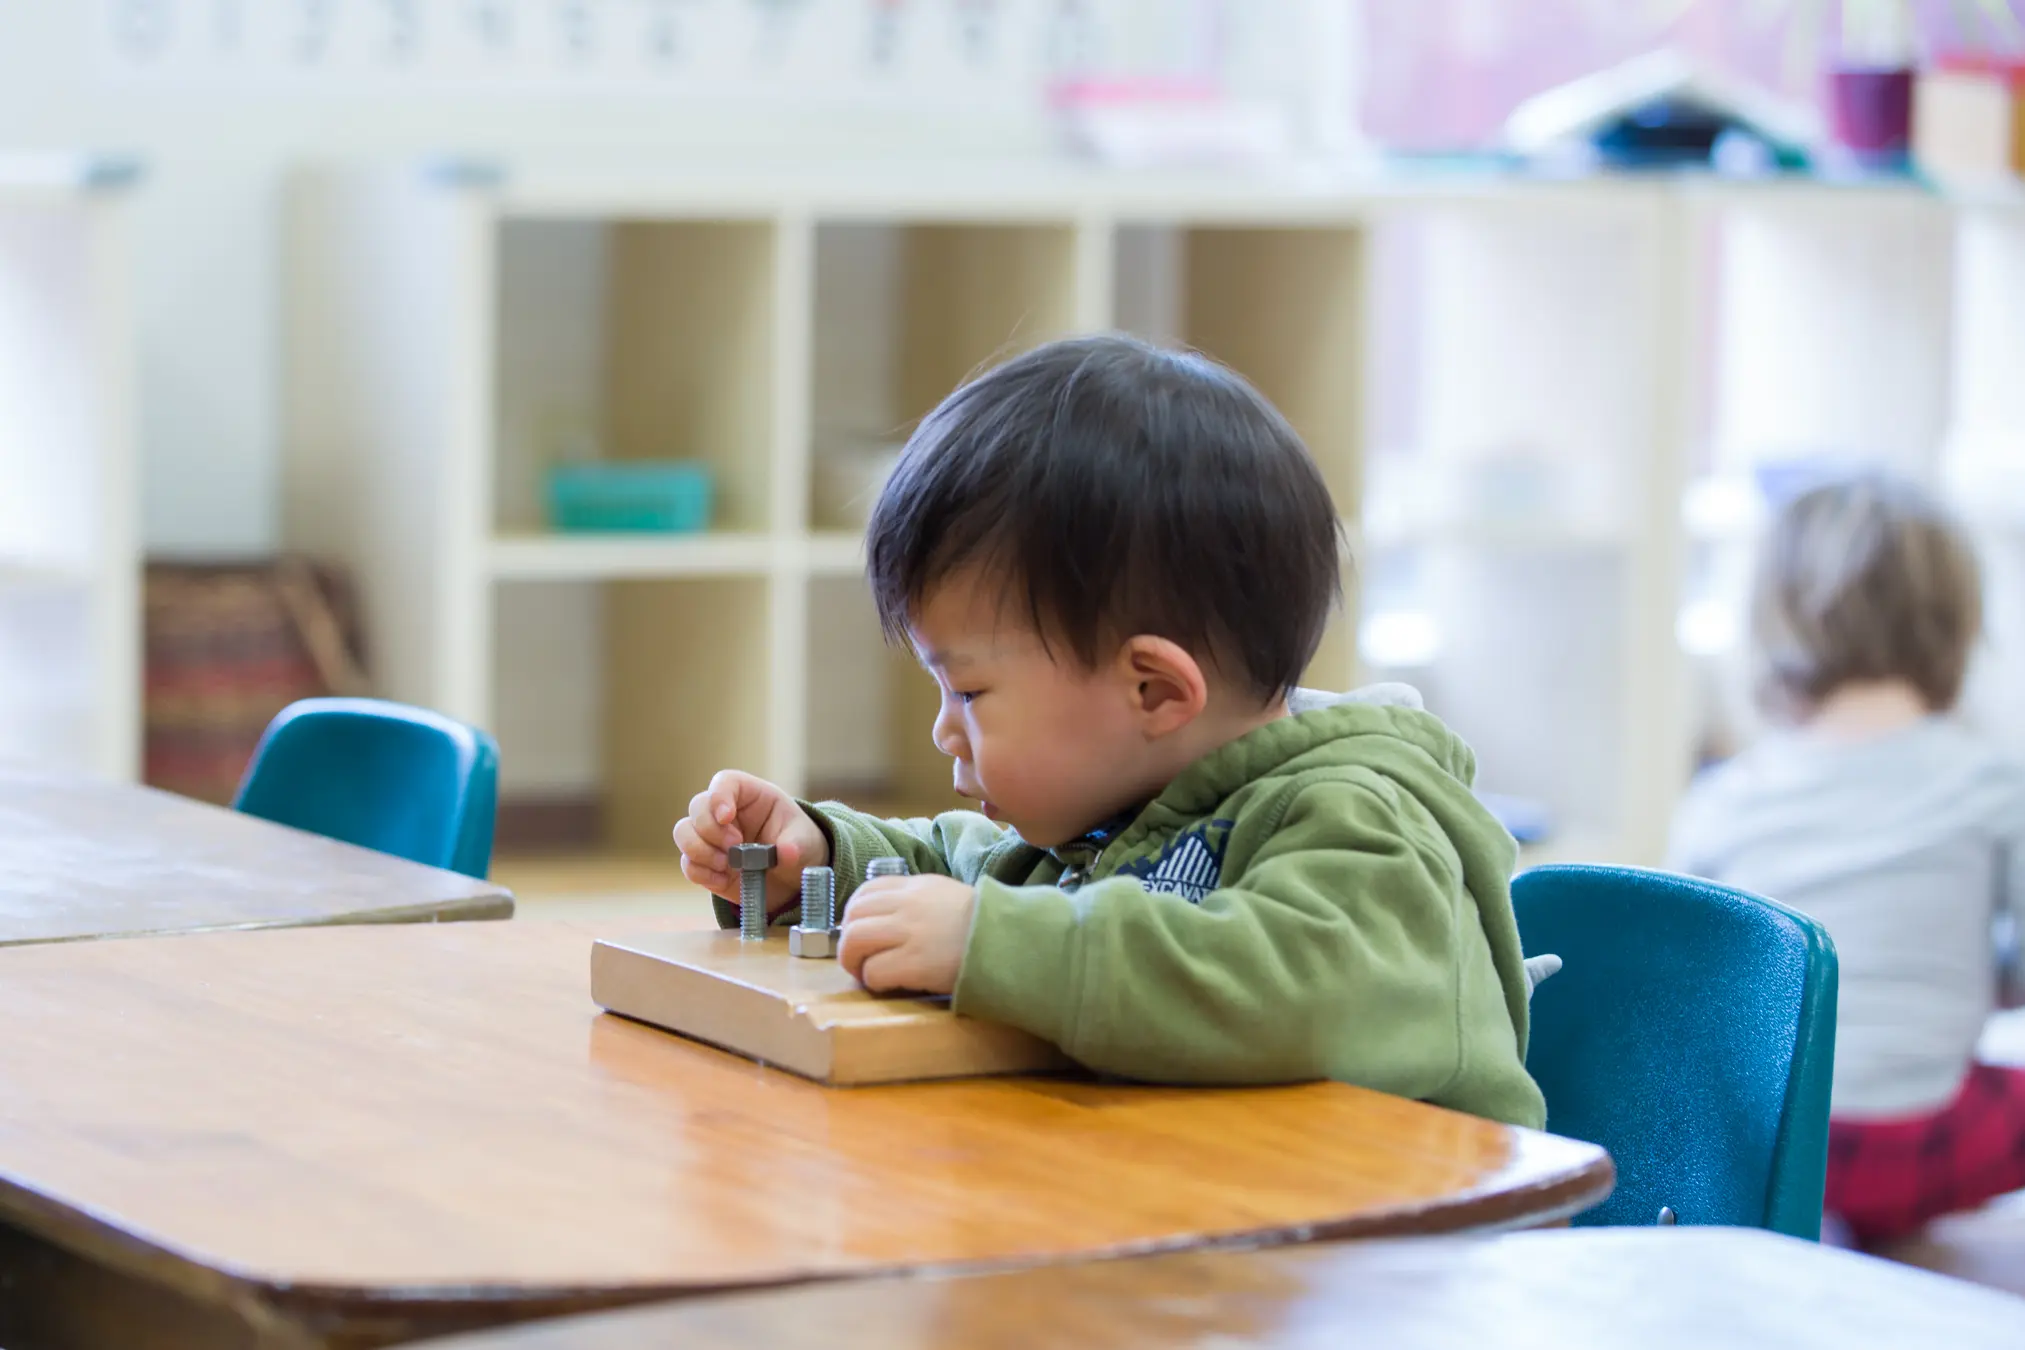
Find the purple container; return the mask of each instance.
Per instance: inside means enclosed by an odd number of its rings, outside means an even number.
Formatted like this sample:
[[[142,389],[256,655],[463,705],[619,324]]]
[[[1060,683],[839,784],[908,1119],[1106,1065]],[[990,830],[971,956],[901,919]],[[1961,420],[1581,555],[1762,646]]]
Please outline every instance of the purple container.
[[[1861,158],[1881,160],[1902,157],[1908,152],[1910,143],[1914,72],[1909,68],[1875,69],[1848,68],[1833,70],[1830,79],[1830,103],[1837,140]]]

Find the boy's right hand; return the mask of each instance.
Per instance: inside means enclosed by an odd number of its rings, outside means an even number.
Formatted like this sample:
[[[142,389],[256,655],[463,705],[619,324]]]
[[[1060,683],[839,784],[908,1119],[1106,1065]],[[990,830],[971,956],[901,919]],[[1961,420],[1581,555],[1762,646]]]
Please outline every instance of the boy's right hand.
[[[690,801],[689,814],[674,826],[673,836],[681,852],[682,873],[693,883],[736,904],[738,897],[738,874],[729,867],[728,848],[741,843],[774,844],[778,851],[776,865],[768,874],[768,911],[784,909],[799,891],[801,868],[829,864],[828,837],[789,794],[771,783],[740,771],[727,770],[715,774],[709,786]]]

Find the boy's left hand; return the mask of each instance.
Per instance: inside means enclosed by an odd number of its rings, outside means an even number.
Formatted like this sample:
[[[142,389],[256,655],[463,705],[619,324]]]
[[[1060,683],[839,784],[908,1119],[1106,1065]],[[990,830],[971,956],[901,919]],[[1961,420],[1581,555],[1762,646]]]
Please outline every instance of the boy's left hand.
[[[974,903],[972,887],[941,874],[871,878],[854,893],[843,917],[838,959],[845,969],[870,990],[952,994],[968,941]]]

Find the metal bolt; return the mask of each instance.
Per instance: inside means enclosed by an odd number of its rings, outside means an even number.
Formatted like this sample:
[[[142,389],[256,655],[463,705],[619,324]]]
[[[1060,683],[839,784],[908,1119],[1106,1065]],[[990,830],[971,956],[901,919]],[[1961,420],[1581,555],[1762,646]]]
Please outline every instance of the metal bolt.
[[[731,866],[739,872],[740,935],[742,940],[755,941],[764,939],[767,924],[765,901],[765,875],[777,862],[777,848],[770,844],[739,844],[728,849]]]
[[[806,867],[802,873],[802,926],[811,929],[827,929],[834,926],[834,873],[830,867]]]
[[[865,875],[868,880],[875,877],[890,876],[905,876],[910,874],[909,866],[902,857],[882,857],[872,860],[867,866]]]
[[[834,872],[828,867],[808,867],[802,871],[802,905],[801,922],[790,930],[789,940],[791,955],[807,958],[827,958],[835,956],[838,936],[835,914]]]
[[[1675,1212],[1671,1207],[1661,1206],[1656,1223],[1661,1226],[1677,1226],[1677,1217]]]

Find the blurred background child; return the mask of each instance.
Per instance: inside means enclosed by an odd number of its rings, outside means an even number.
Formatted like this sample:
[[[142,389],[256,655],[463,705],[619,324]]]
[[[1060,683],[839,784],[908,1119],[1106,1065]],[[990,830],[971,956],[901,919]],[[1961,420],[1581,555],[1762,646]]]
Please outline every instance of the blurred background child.
[[[1829,930],[1840,955],[1840,989],[1826,1206],[1864,1246],[1908,1233],[1932,1218],[2025,1186],[2025,1072],[1975,1062],[1975,1044],[1998,999],[1995,921],[2017,899],[2025,824],[2025,770],[1952,716],[1983,618],[1978,563],[1960,527],[1933,498],[1908,481],[1877,474],[1846,478],[1802,493],[1778,512],[1760,557],[1750,609],[1754,697],[1776,728],[1747,751],[1706,775],[1690,792],[1676,818],[1670,865],[1774,898],[1813,916]]]

